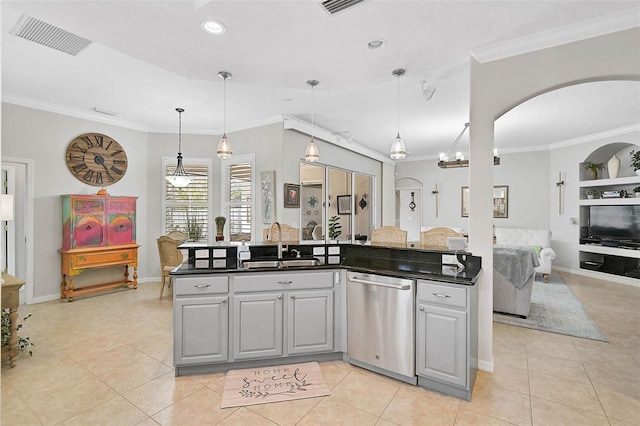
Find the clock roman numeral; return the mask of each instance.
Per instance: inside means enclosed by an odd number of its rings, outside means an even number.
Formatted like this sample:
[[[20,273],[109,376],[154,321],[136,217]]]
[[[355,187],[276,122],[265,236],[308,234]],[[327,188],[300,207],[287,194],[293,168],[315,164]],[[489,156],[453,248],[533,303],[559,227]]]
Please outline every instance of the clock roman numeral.
[[[87,145],[87,149],[94,147],[94,145],[93,143],[88,136],[86,136],[82,137],[82,139],[86,144]]]
[[[111,154],[111,156],[115,156],[119,154],[124,152],[124,151],[120,149],[121,150],[118,150]]]
[[[84,157],[85,156],[79,155],[74,155],[73,153],[69,153],[69,161],[82,161]]]
[[[92,179],[94,172],[94,171],[90,169],[84,174],[83,179],[86,181],[90,181]]]
[[[122,165],[126,164],[126,161],[122,160],[113,159],[113,164],[117,164]]]
[[[95,135],[94,137],[96,141],[96,146],[102,148],[104,143],[104,140],[102,135]]]
[[[113,142],[112,140],[110,141],[109,142],[105,149],[105,150],[109,151],[108,150]]]
[[[87,152],[87,149],[82,148],[84,147],[79,146],[77,142],[74,142],[72,146],[82,152],[83,154]]]
[[[88,167],[85,163],[83,163],[73,166],[72,167],[72,168],[76,174],[77,174],[84,170],[85,169],[89,168]]]
[[[123,174],[123,171],[114,166],[112,166],[111,169],[114,173],[121,175]]]
[[[101,184],[103,183],[103,179],[102,174],[101,172],[97,172],[96,175],[96,182],[97,184]]]
[[[106,175],[110,182],[114,182],[114,177],[110,174],[108,170],[105,170]]]

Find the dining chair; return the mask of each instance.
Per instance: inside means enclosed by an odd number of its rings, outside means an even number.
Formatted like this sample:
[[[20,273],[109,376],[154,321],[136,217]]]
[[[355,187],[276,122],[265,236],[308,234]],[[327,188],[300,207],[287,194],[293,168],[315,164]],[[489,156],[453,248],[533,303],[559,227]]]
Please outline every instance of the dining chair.
[[[407,231],[403,230],[394,226],[382,226],[384,227],[377,228],[372,231],[371,242],[374,245],[386,244],[401,245],[406,245],[407,241]]]
[[[183,263],[183,255],[177,246],[181,244],[180,240],[167,236],[162,236],[157,239],[157,242],[161,267],[161,273],[162,279],[160,293],[160,300],[162,298],[165,285],[171,286],[172,278],[169,273],[176,267]]]

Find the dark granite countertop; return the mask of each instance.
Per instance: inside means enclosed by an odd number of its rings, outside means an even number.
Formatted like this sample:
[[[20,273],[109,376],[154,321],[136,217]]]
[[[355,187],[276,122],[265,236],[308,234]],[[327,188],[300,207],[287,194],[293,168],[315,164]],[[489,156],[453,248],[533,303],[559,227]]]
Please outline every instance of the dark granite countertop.
[[[469,253],[457,253],[457,259],[466,266],[462,273],[455,273],[456,268],[452,265],[442,261],[442,255],[454,255],[454,252],[429,248],[422,249],[415,247],[389,247],[340,244],[341,252],[339,257],[340,263],[335,263],[325,260],[324,264],[313,266],[293,266],[278,268],[273,267],[244,269],[236,267],[235,246],[220,245],[198,245],[197,248],[215,248],[228,247],[233,251],[221,267],[213,268],[194,268],[188,261],[170,273],[175,276],[186,275],[218,274],[268,272],[286,272],[337,269],[347,269],[353,271],[406,278],[432,280],[463,285],[475,285],[481,268],[481,259]],[[251,246],[259,254],[264,249],[268,250],[273,249],[272,245],[260,246]],[[304,251],[311,250],[311,245],[294,246]],[[185,248],[196,248],[193,246]]]

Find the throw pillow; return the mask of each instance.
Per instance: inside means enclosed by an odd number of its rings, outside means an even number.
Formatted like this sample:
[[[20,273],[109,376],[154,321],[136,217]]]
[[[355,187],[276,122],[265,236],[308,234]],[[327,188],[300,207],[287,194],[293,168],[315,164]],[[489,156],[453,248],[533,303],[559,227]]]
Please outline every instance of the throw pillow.
[[[531,248],[535,251],[537,256],[540,257],[540,253],[542,249],[542,246],[538,245],[534,245],[532,246],[528,246]]]

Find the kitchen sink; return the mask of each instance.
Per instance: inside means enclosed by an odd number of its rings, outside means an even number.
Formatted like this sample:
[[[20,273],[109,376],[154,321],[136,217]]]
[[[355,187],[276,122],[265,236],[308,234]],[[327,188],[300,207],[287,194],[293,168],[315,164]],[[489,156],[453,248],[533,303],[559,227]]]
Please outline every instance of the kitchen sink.
[[[301,266],[316,266],[320,264],[319,260],[315,258],[307,259],[300,259],[297,258],[293,259],[285,259],[281,260],[282,266],[282,267]]]
[[[316,266],[320,264],[319,260],[315,258],[291,258],[289,259],[279,259],[257,260],[248,260],[243,262],[242,269],[271,268],[282,268],[293,267]]]

